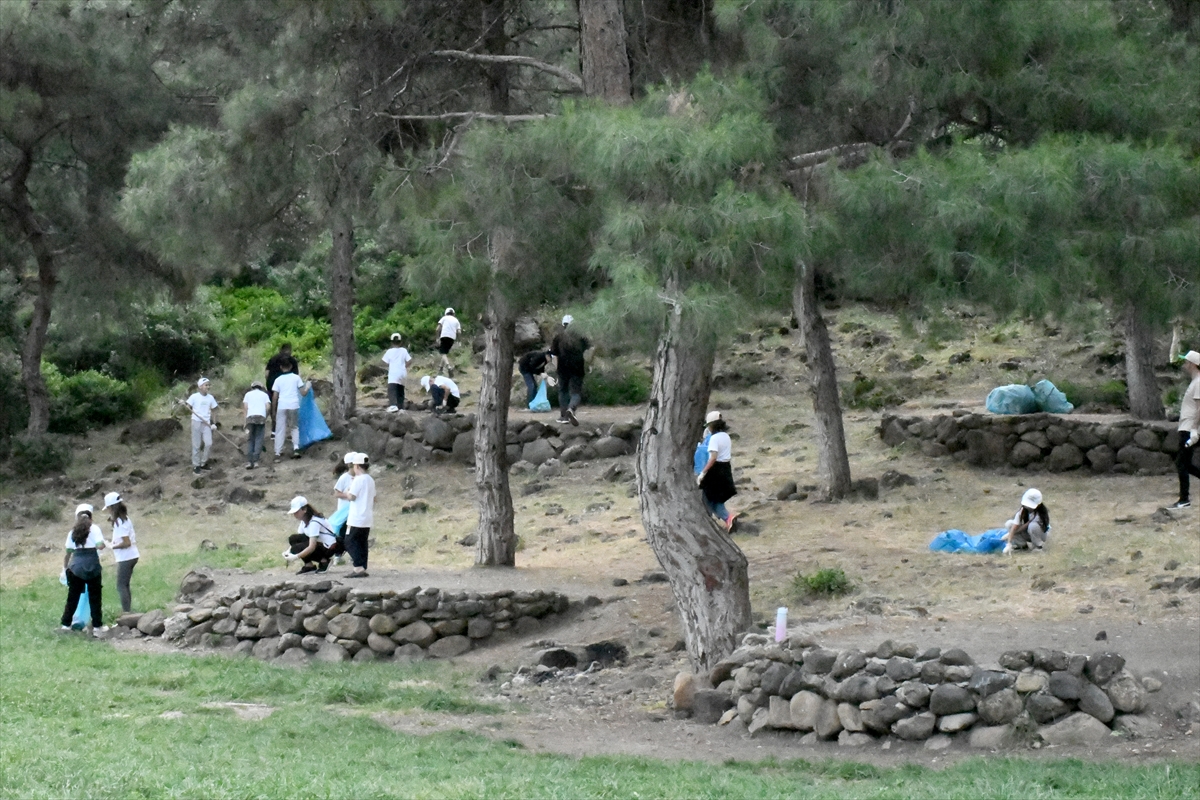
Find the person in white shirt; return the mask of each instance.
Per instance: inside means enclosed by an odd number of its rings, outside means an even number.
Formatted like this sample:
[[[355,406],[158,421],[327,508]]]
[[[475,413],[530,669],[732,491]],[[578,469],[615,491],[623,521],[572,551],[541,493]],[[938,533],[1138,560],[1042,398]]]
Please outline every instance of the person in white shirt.
[[[719,411],[711,411],[706,417],[706,426],[711,434],[708,440],[708,460],[696,479],[697,485],[701,488],[705,505],[709,512],[723,523],[728,531],[732,531],[735,515],[728,512],[724,503],[737,494],[731,467],[731,453],[732,447],[727,425]]]
[[[347,532],[345,536],[345,547],[350,556],[354,568],[347,578],[367,578],[369,533],[373,523],[373,508],[375,497],[375,482],[369,474],[369,459],[365,453],[355,452],[350,455],[353,479],[346,495],[350,502],[350,509],[347,521]]]
[[[452,307],[448,307],[438,322],[436,334],[440,356],[439,366],[441,371],[450,376],[453,376],[453,366],[448,357],[462,327]]]
[[[312,572],[324,572],[328,569],[330,560],[336,553],[337,539],[327,521],[303,496],[295,496],[291,502],[288,513],[300,522],[296,533],[289,537],[289,550],[284,552],[284,558],[290,562],[296,560],[303,560],[303,565],[297,574],[304,574]]]
[[[335,463],[333,473],[336,477],[334,492],[336,503],[335,515],[351,503],[347,494],[353,479],[350,464],[354,451],[346,453],[343,458]],[[344,537],[347,522],[343,521],[334,528],[335,536]],[[334,556],[333,565],[341,565],[345,557],[343,549],[339,548],[338,554]]]
[[[111,547],[118,567],[117,587],[123,613],[131,612],[131,596],[130,583],[133,570],[138,562],[140,555],[136,542],[135,530],[129,518],[128,510],[119,492],[108,492],[104,499],[104,509],[109,510],[112,529]]]
[[[69,632],[76,607],[85,589],[88,593],[93,636],[108,631],[102,622],[102,588],[99,552],[106,547],[101,529],[93,521],[94,506],[84,503],[76,507],[76,521],[66,540],[63,570],[68,589],[68,595],[61,621],[61,630]]]
[[[251,384],[250,389],[243,397],[244,422],[248,437],[246,454],[247,458],[246,469],[255,469],[263,450],[265,435],[265,427],[271,404],[271,398],[260,381],[255,380]]]
[[[455,413],[461,399],[459,388],[455,382],[444,376],[439,375],[435,377],[423,376],[420,381],[422,388],[432,396],[432,409],[434,413],[441,413],[444,404],[444,410],[448,413]]]
[[[219,427],[216,415],[217,401],[210,393],[210,380],[202,376],[197,383],[197,392],[193,393],[185,402],[191,411],[192,458],[193,472],[197,474],[202,470],[208,469],[207,463],[212,446],[212,431]]]
[[[1177,428],[1178,444],[1176,459],[1179,487],[1179,499],[1171,508],[1185,508],[1190,506],[1190,475],[1200,477],[1200,470],[1195,466],[1194,455],[1200,442],[1200,352],[1192,350],[1180,357],[1190,381],[1181,399],[1179,420]]]
[[[391,335],[391,346],[384,354],[381,360],[388,365],[388,374],[387,385],[389,400],[388,412],[396,412],[404,408],[405,396],[405,390],[404,381],[407,375],[407,368],[412,359],[407,349],[401,345],[402,337],[400,333],[396,332]]]
[[[298,414],[301,396],[307,394],[309,387],[291,368],[290,364],[283,364],[281,374],[275,381],[271,388],[276,411],[274,450],[276,458],[281,457],[285,440],[290,432],[292,444],[292,458],[300,458]]]
[[[1006,532],[1002,538],[1005,543],[1003,552],[1010,555],[1014,550],[1020,549],[1039,550],[1044,548],[1050,533],[1050,517],[1041,491],[1035,488],[1030,488],[1024,492],[1017,512],[1012,519],[1005,523]]]

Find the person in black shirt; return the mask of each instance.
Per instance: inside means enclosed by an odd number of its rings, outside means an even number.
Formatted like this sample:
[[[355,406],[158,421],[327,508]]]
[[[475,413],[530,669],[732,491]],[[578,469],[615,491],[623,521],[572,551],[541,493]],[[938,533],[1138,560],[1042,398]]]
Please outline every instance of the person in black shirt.
[[[527,391],[527,406],[532,403],[537,393],[537,382],[534,376],[543,374],[547,363],[552,354],[550,350],[536,350],[525,354],[518,360],[518,369],[524,380]]]
[[[280,345],[279,351],[268,360],[266,367],[266,377],[265,388],[269,393],[274,385],[275,380],[286,371],[299,374],[299,364],[297,359],[293,357],[291,344],[286,342]],[[274,420],[276,411],[273,399],[269,419]],[[286,364],[289,368],[285,369]]]
[[[562,320],[562,329],[555,337],[551,345],[550,351],[555,358],[559,382],[559,394],[560,422],[568,422],[575,426],[579,425],[575,412],[581,402],[582,389],[585,372],[585,352],[590,346],[589,341],[569,327],[574,320],[571,315],[565,315]]]

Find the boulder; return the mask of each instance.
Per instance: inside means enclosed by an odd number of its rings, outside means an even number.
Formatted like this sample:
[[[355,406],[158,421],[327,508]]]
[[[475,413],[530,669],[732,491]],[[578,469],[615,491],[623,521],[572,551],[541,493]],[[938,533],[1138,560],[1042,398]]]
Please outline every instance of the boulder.
[[[161,636],[165,630],[165,615],[160,609],[155,609],[142,615],[137,624],[137,629],[146,636],[155,637]]]
[[[368,619],[349,613],[341,613],[329,621],[327,632],[339,639],[347,639],[365,643],[371,631]]]
[[[923,712],[898,721],[892,727],[892,732],[902,740],[915,741],[927,739],[933,734],[937,720],[934,714],[927,712]]]
[[[1067,654],[1061,651],[1038,648],[1033,651],[1033,660],[1034,666],[1047,672],[1062,671],[1067,670],[1068,664],[1068,659]]]
[[[854,733],[861,732],[865,730],[861,717],[861,712],[857,705],[842,702],[837,707],[838,716],[844,730]]]
[[[971,677],[967,688],[982,697],[987,697],[1013,685],[1015,681],[1015,677],[1008,673],[989,670],[979,670]]]
[[[861,717],[864,727],[881,734],[887,733],[895,722],[914,714],[914,710],[894,696],[889,696],[873,701],[868,701],[861,710]]]
[[[384,636],[389,636],[396,631],[399,627],[395,619],[389,614],[380,613],[371,617],[368,624],[371,632],[377,634]]]
[[[824,674],[830,672],[838,658],[838,654],[834,651],[817,648],[813,648],[804,652],[803,659],[803,670],[808,673],[817,674]]]
[[[940,661],[943,665],[950,666],[969,666],[975,663],[971,656],[963,650],[959,648],[953,648],[942,653],[940,657]]]
[[[1163,474],[1173,471],[1173,461],[1166,453],[1149,451],[1132,444],[1119,448],[1116,455],[1117,462],[1124,465],[1135,472],[1149,474]]]
[[[792,697],[789,705],[791,714],[792,728],[804,731],[810,731],[815,729],[820,711],[824,701],[821,696],[809,691],[801,691]]]
[[[1142,710],[1145,705],[1146,690],[1128,671],[1123,670],[1104,685],[1104,692],[1111,702],[1115,711],[1127,714],[1136,713]]]
[[[1113,723],[1113,729],[1132,738],[1157,738],[1162,735],[1162,724],[1150,716],[1130,714],[1117,716]]]
[[[1044,690],[1048,685],[1048,676],[1042,673],[1036,672],[1023,672],[1017,676],[1014,687],[1018,693],[1024,694],[1028,694]]]
[[[340,663],[350,660],[350,655],[347,650],[338,644],[326,641],[321,643],[320,647],[313,656],[313,660],[322,663]]]
[[[328,627],[329,619],[322,614],[314,614],[305,618],[303,624],[304,630],[308,633],[317,636],[325,636],[328,632]]]
[[[967,713],[952,714],[944,716],[938,719],[938,730],[944,733],[956,733],[967,729],[974,725],[979,718],[977,714]]]
[[[977,726],[971,730],[968,740],[969,747],[979,749],[999,749],[1010,746],[1014,741],[1015,736],[1012,726],[1008,725],[1000,726]]]
[[[1081,697],[1083,685],[1079,678],[1066,671],[1055,671],[1049,675],[1048,690],[1053,696],[1063,700],[1074,701]]]
[[[967,460],[970,465],[986,468],[993,468],[1003,466],[1007,461],[1007,454],[1004,437],[991,432],[976,429],[966,431]]]
[[[1116,462],[1116,455],[1112,448],[1105,444],[1101,444],[1086,451],[1086,458],[1092,470],[1098,473],[1104,473],[1110,471]]]
[[[396,643],[387,636],[372,632],[368,635],[366,644],[370,650],[383,655],[391,655],[397,647]]]
[[[467,626],[467,636],[472,639],[482,639],[491,635],[495,628],[495,624],[493,620],[483,616],[479,616],[469,619]]]
[[[848,650],[839,654],[831,669],[831,676],[835,679],[840,680],[862,670],[866,665],[866,656],[862,651],[854,650]]]
[[[790,675],[792,669],[789,665],[779,662],[772,662],[762,674],[760,680],[760,686],[767,695],[779,695],[783,681]]]
[[[439,450],[449,450],[453,447],[457,434],[452,426],[442,418],[435,416],[430,416],[425,420],[422,430],[422,438],[425,444]]]
[[[452,459],[457,462],[467,465],[473,465],[475,462],[475,436],[473,431],[467,431],[456,435],[451,447]]]
[[[262,638],[256,641],[251,652],[252,656],[260,660],[269,660],[274,658],[280,654],[279,646],[280,642],[278,637],[272,637],[268,638]]]
[[[541,666],[559,669],[573,668],[578,666],[578,656],[568,648],[551,648],[539,651],[536,663]],[[678,686],[680,677],[691,673],[680,673],[676,680],[676,686]],[[692,692],[694,695],[694,687]]]
[[[797,692],[805,688],[804,680],[805,674],[801,668],[792,668],[782,682],[778,691],[778,695],[790,700]]]
[[[836,699],[856,705],[879,697],[876,678],[868,674],[856,674],[844,681],[838,688],[836,695]]]
[[[868,734],[860,732],[852,732],[848,730],[843,730],[838,736],[837,742],[839,746],[850,747],[860,747],[872,744],[874,741],[873,737]]]
[[[549,458],[537,467],[537,473],[540,478],[547,478],[560,477],[566,473],[567,469],[566,465],[559,458]]]
[[[818,714],[814,730],[821,739],[831,739],[841,732],[842,728],[837,709],[838,705],[836,701],[826,699],[822,701]]]
[[[1041,459],[1041,449],[1032,443],[1025,441],[1018,441],[1009,454],[1008,461],[1011,465],[1018,468],[1022,468]]]
[[[160,636],[169,641],[173,641],[181,638],[192,624],[186,613],[176,613],[167,618],[163,622],[163,630]]]
[[[921,664],[920,675],[921,681],[927,684],[934,685],[941,683],[945,675],[945,666],[936,660],[926,660]]]
[[[1107,724],[1113,719],[1114,713],[1113,705],[1103,690],[1099,687],[1089,682],[1084,682],[1078,705],[1079,710],[1090,715]]]
[[[1084,453],[1075,444],[1065,443],[1054,447],[1044,461],[1046,468],[1052,472],[1060,472],[1067,471],[1081,467],[1085,463]]]
[[[1081,712],[1077,712],[1056,723],[1039,728],[1038,733],[1048,745],[1088,745],[1106,741],[1111,734],[1108,727],[1091,715]]]
[[[422,621],[418,621],[397,630],[391,637],[397,644],[415,644],[422,648],[426,648],[436,640],[436,634],[428,624]]]
[[[893,680],[899,683],[910,680],[916,677],[920,674],[920,668],[913,660],[896,656],[892,656],[887,660],[886,667],[886,674]]]
[[[1019,651],[1007,651],[1001,654],[998,662],[1001,667],[1005,669],[1019,671],[1031,667],[1033,663],[1033,656],[1032,651],[1024,650]]]
[[[952,684],[940,684],[931,693],[929,706],[932,713],[939,716],[974,711],[976,703],[974,695],[966,689]]]
[[[1070,706],[1065,702],[1045,692],[1039,692],[1029,696],[1026,702],[1026,709],[1032,719],[1039,724],[1048,724],[1070,712]]]
[[[611,458],[625,455],[628,451],[628,443],[623,439],[613,436],[603,436],[592,445],[598,458]]]
[[[673,704],[676,711],[692,711],[695,695],[700,688],[699,680],[693,673],[684,671],[676,675],[673,686]]]
[[[978,701],[977,706],[977,713],[984,722],[991,725],[1002,725],[1012,721],[1022,711],[1023,705],[1022,698],[1016,691],[1010,688],[1005,688]]]
[[[438,640],[429,645],[428,650],[429,655],[436,658],[449,658],[464,654],[471,649],[471,638],[461,635],[453,635]]]
[[[528,462],[536,466],[550,459],[555,458],[556,453],[553,447],[548,440],[539,438],[524,445],[522,449],[521,460]]]
[[[274,663],[286,666],[304,666],[311,663],[312,657],[304,648],[296,647],[285,651],[275,659]]]
[[[190,598],[198,597],[208,591],[215,583],[208,574],[193,571],[189,571],[181,582],[177,598],[181,601],[188,602]]]
[[[543,343],[543,336],[536,320],[532,317],[522,316],[517,319],[514,327],[513,342],[515,351],[524,353],[537,347]]]
[[[919,709],[924,707],[928,704],[931,693],[931,689],[924,683],[917,681],[907,681],[895,689],[895,696],[911,708]]]
[[[788,701],[778,696],[770,696],[768,702],[768,719],[767,723],[769,727],[777,729],[790,729],[793,727],[790,713],[790,705]]]
[[[1125,659],[1118,654],[1110,652],[1098,652],[1093,654],[1088,658],[1084,673],[1092,683],[1102,686],[1114,676],[1121,672],[1125,665]]]
[[[769,713],[768,709],[762,707],[754,709],[747,725],[747,732],[752,737],[762,730],[767,728],[769,720]]]
[[[426,657],[426,651],[418,645],[414,643],[409,643],[398,646],[393,654],[393,660],[397,662],[406,662],[424,660]]]
[[[714,690],[701,689],[695,692],[692,705],[693,719],[702,724],[716,724],[725,712],[734,706],[732,698],[726,693]]]

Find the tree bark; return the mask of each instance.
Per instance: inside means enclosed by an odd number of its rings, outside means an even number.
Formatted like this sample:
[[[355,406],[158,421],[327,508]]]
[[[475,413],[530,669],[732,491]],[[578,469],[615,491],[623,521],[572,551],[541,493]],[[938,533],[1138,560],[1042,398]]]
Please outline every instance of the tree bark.
[[[579,0],[581,69],[585,96],[602,99],[613,106],[631,103],[632,91],[622,0]]]
[[[1136,307],[1130,305],[1126,308],[1125,355],[1127,391],[1131,414],[1140,419],[1164,419],[1164,410],[1154,371],[1154,331]]]
[[[9,199],[22,232],[29,241],[37,266],[37,291],[21,354],[21,374],[29,409],[29,415],[26,431],[31,434],[43,434],[49,429],[50,396],[39,366],[46,343],[54,293],[57,283],[57,266],[52,247],[38,221],[29,199],[28,180],[33,161],[33,152],[27,149],[22,154],[12,177],[12,191]]]
[[[836,368],[828,332],[818,306],[815,285],[815,268],[801,262],[796,265],[797,274],[793,292],[794,313],[800,325],[800,334],[808,362],[815,422],[814,427],[818,450],[818,474],[822,492],[827,499],[840,499],[850,493],[851,478],[836,376]]]
[[[344,425],[356,408],[356,351],[354,333],[354,274],[353,255],[355,247],[353,218],[343,198],[338,196],[331,211],[331,226],[332,247],[330,261],[332,364],[331,377],[333,396],[331,407],[332,420],[339,425]]]
[[[512,381],[514,346],[515,313],[512,303],[505,294],[502,279],[509,267],[507,263],[512,251],[512,234],[503,229],[492,236],[492,283],[483,320],[485,347],[475,433],[475,476],[479,513],[476,566],[515,566],[516,537],[514,527],[514,511],[510,489],[507,459],[507,418]]]
[[[674,307],[658,346],[650,398],[637,457],[637,484],[641,514],[650,544],[669,579],[684,628],[688,652],[694,671],[708,670],[737,647],[738,635],[750,626],[751,616],[746,557],[725,531],[708,516],[694,480],[691,454],[700,436],[710,391],[715,347],[687,324],[678,307]]]
[[[505,56],[508,42],[505,27],[505,0],[482,0],[481,19],[483,31],[483,45],[488,54]],[[494,62],[487,66],[487,80],[489,95],[489,111],[498,114],[507,114],[510,106],[510,84],[507,64],[500,62]]]

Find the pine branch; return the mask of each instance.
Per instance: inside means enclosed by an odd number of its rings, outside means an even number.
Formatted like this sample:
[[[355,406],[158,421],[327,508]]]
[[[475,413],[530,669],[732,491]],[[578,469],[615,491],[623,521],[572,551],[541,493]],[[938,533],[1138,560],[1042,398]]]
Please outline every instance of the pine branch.
[[[841,160],[855,160],[864,157],[875,145],[868,142],[860,142],[841,145],[791,157],[789,160],[796,169],[803,169],[813,167],[825,162],[836,159]]]
[[[554,115],[544,114],[501,114],[485,112],[465,111],[463,112],[448,112],[437,114],[398,115],[380,112],[379,115],[395,121],[452,121],[471,122],[475,120],[514,122],[532,121],[549,118]]]
[[[511,64],[531,67],[556,76],[568,83],[577,91],[583,91],[583,82],[582,77],[562,67],[526,56],[471,53],[466,51],[456,50],[440,50],[431,52],[432,56],[452,58],[483,63],[492,63]]]

